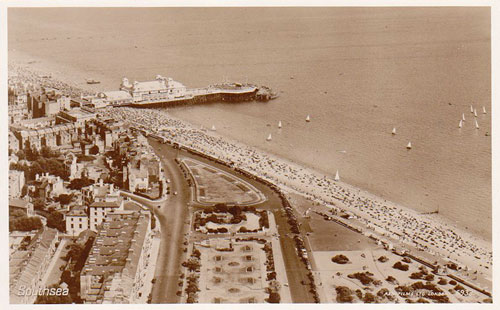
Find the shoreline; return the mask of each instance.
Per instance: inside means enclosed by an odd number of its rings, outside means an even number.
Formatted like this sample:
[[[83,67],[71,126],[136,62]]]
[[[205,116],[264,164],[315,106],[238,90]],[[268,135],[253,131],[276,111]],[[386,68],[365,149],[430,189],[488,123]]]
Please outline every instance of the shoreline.
[[[365,191],[342,182],[332,182],[311,169],[301,167],[284,159],[276,157],[262,151],[255,150],[238,142],[233,141],[229,142],[218,134],[193,128],[186,122],[174,118],[162,111],[151,110],[141,113],[129,108],[116,108],[105,111],[116,118],[121,112],[128,116],[122,118],[145,120],[144,114],[149,114],[150,118],[162,117],[177,125],[174,126],[162,127],[162,132],[168,134],[172,129],[176,134],[172,134],[171,140],[185,146],[226,161],[233,162],[234,166],[245,170],[274,183],[283,188],[288,192],[297,192],[307,198],[351,213],[368,226],[377,226],[378,231],[391,228],[388,221],[380,218],[386,216],[394,220],[394,214],[389,215],[381,213],[377,215],[379,209],[373,208],[378,206],[382,210],[390,210],[394,213],[400,214],[398,220],[419,221],[414,223],[421,233],[431,233],[431,239],[434,230],[442,231],[446,236],[466,244],[461,246],[470,246],[473,253],[479,251],[486,261],[491,260],[491,254],[483,248],[490,248],[488,241],[464,231],[460,228],[447,223],[443,219],[421,214],[413,210],[391,202]],[[241,166],[244,162],[237,162],[242,158],[254,158],[260,156],[264,158],[273,165],[281,165],[293,170],[302,172],[309,177],[319,181],[323,180],[336,188],[338,196],[331,196],[325,199],[324,195],[318,192],[318,184],[301,184],[284,180],[288,175],[267,173],[275,169],[269,167]],[[199,142],[204,140],[196,137],[182,141],[178,137],[187,137],[191,134],[205,136],[208,140],[215,141],[216,147],[205,148]],[[248,154],[236,154],[229,152],[219,143],[233,145],[237,150],[253,152],[252,156],[243,156]],[[440,250],[427,245],[425,239],[420,237],[423,241],[418,244],[427,251],[435,251],[446,259],[446,255]],[[361,205],[344,207],[354,201],[361,201],[366,204],[371,203],[375,204],[369,209]],[[463,261],[462,253],[458,253],[457,257],[450,256],[450,260]],[[399,230],[405,234],[407,229],[414,229],[408,226]],[[470,261],[465,266],[477,265]],[[481,243],[481,248],[475,246],[476,243]],[[139,123],[138,127],[147,128]],[[299,183],[303,183],[303,179],[299,179]],[[337,204],[344,204],[339,208]],[[369,212],[374,209],[375,214]],[[350,202],[346,197],[351,197]],[[381,223],[387,224],[383,227]]]
[[[288,192],[295,192],[313,201],[324,204],[328,207],[349,212],[367,227],[386,233],[392,237],[399,233],[402,237],[401,241],[411,242],[420,237],[419,243],[426,251],[433,250],[446,260],[446,255],[453,246],[447,247],[431,246],[428,237],[439,239],[435,243],[440,243],[439,238],[432,235],[434,231],[442,232],[443,239],[461,242],[467,251],[457,252],[448,259],[458,261],[469,267],[474,266],[479,270],[478,262],[485,262],[491,266],[491,242],[480,236],[475,235],[455,225],[444,217],[420,214],[416,211],[407,207],[397,204],[346,183],[333,181],[331,176],[327,176],[311,168],[304,167],[292,161],[224,137],[215,132],[196,128],[189,122],[176,118],[162,110],[139,110],[128,108],[107,108],[103,110],[108,114],[118,114],[122,112],[124,116],[128,114],[128,119],[142,119],[147,114],[150,120],[157,119],[156,128],[148,128],[159,133],[161,125],[164,133],[174,132],[172,139],[188,146],[215,157],[232,161],[236,166],[253,173],[276,184]],[[63,84],[86,92],[84,84],[82,88],[64,82]],[[40,73],[18,66],[18,70],[24,70],[35,75]],[[49,80],[68,79],[69,77],[52,76]],[[404,221],[403,227],[393,227],[399,221]],[[481,259],[476,262],[473,255],[479,253]],[[410,232],[414,233],[412,238],[404,237]],[[163,117],[162,122],[157,120]]]

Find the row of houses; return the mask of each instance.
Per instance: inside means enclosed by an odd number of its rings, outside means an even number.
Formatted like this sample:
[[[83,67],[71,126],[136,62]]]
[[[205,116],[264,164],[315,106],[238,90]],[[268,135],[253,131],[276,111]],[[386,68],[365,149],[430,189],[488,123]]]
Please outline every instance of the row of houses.
[[[150,216],[148,212],[140,211],[114,210],[107,215],[98,232],[92,248],[80,275],[81,298],[87,303],[110,303],[114,304],[125,303],[133,303],[142,296],[147,270],[151,266],[152,234]]]
[[[33,304],[37,297],[37,292],[44,287],[44,279],[48,270],[47,270],[56,250],[56,246],[58,239],[58,233],[56,229],[47,228],[33,236],[29,245],[19,248],[10,255],[9,260],[9,277],[10,299],[10,304]]]

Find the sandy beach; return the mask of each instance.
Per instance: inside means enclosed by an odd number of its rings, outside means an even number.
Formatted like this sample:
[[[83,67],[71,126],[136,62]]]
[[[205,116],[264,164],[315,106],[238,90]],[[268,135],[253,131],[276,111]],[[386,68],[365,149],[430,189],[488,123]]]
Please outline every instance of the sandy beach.
[[[337,182],[311,169],[305,168],[286,160],[220,136],[216,131],[196,128],[189,124],[173,117],[161,110],[140,110],[129,108],[108,108],[101,113],[120,119],[130,121],[134,126],[165,137],[184,146],[197,150],[228,162],[232,162],[237,167],[277,184],[288,192],[294,192],[303,195],[308,199],[336,210],[347,212],[365,224],[368,229],[374,232],[403,242],[427,252],[434,253],[445,259],[458,262],[462,266],[485,273],[487,278],[491,270],[492,256],[490,243],[456,227],[438,216],[425,215],[386,200],[343,182]]]

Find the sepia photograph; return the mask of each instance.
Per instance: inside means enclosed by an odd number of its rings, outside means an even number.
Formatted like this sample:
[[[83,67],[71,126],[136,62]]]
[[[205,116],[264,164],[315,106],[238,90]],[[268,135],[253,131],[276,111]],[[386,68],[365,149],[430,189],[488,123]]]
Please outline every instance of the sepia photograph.
[[[19,1],[5,7],[5,92],[4,139],[6,220],[9,252],[1,255],[8,274],[2,281],[6,305],[25,304],[297,304],[493,304],[492,93],[492,6],[260,6],[256,3],[236,6],[147,6],[131,1],[115,6],[44,7],[35,1],[24,7]]]

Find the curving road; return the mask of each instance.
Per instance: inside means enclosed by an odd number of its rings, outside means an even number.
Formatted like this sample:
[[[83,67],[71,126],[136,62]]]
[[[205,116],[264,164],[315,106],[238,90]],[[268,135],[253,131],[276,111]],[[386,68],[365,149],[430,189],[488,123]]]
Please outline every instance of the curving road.
[[[157,216],[161,230],[161,236],[160,247],[155,272],[156,281],[153,287],[152,294],[152,303],[179,303],[179,297],[175,294],[179,289],[178,285],[183,251],[184,234],[187,227],[188,203],[190,199],[190,191],[186,181],[175,161],[177,155],[176,150],[150,139],[149,142],[162,162],[166,178],[170,179],[170,193],[177,192],[177,195],[170,195],[166,201],[154,202],[137,196],[127,195],[131,198],[151,208]]]

